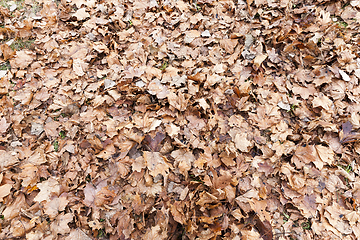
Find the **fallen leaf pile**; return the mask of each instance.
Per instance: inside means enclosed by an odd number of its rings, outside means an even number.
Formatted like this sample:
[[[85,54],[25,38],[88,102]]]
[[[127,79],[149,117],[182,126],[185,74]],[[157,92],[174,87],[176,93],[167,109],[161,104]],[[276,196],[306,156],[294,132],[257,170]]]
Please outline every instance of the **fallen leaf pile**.
[[[59,240],[86,239],[229,239],[234,240],[273,239],[360,239],[360,55],[360,1],[291,0],[193,0],[108,0],[40,1],[26,0],[0,3],[0,239]]]

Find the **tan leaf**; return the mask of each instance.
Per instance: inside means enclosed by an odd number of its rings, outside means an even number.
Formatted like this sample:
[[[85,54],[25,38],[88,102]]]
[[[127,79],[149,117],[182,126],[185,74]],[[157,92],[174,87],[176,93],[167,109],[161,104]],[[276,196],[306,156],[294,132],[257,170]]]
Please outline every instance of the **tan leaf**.
[[[253,61],[254,61],[254,65],[259,68],[262,63],[268,56],[267,54],[259,54],[261,55],[257,55]]]
[[[36,174],[38,170],[38,168],[32,164],[26,164],[22,166],[21,167],[21,171],[18,176],[18,178],[22,180],[21,184],[23,187],[27,187],[30,185],[35,185],[37,181]]]
[[[84,20],[85,19],[91,16],[90,15],[90,14],[86,12],[86,8],[81,8],[79,9],[72,15],[76,17],[78,21]]]
[[[44,232],[43,234],[41,231],[37,230],[33,231],[32,231],[26,234],[26,239],[29,240],[39,240],[43,239]]]
[[[234,50],[238,42],[238,40],[236,39],[223,39],[221,40],[220,41],[220,47],[224,49],[227,53],[231,54],[234,53]]]
[[[310,86],[310,84],[306,87],[294,86],[292,89],[292,90],[294,94],[298,94],[304,99],[308,99],[309,97],[310,96],[316,93],[316,91],[315,87],[311,84]]]
[[[241,240],[257,240],[262,239],[261,235],[256,231],[255,230],[253,227],[252,230],[241,230],[241,234],[242,234]]]
[[[66,240],[92,240],[92,238],[91,238],[82,231],[82,230],[78,228],[76,229],[72,229],[70,233],[65,239]]]
[[[180,127],[177,126],[171,123],[167,125],[166,126],[166,131],[169,136],[172,137],[176,136],[180,131]]]
[[[11,152],[2,150],[0,150],[0,169],[2,170],[7,167],[13,165],[19,161],[16,157],[15,155],[11,154]]]
[[[341,219],[340,216],[343,216],[349,212],[349,210],[346,211],[343,207],[339,206],[336,202],[332,202],[334,203],[330,206],[328,206],[325,208],[326,212],[325,211],[324,215],[332,226],[337,229],[340,233],[345,234],[350,234],[352,233],[352,229],[350,225],[345,219]]]
[[[168,171],[169,167],[165,161],[166,158],[160,153],[158,152],[151,152],[145,151],[144,150],[143,155],[145,162],[146,165],[149,170],[151,176],[155,177],[159,174],[163,175],[165,178],[168,174]]]
[[[13,68],[17,68],[24,69],[34,60],[34,56],[32,52],[26,50],[16,51],[16,56],[10,60],[11,67]]]
[[[155,95],[158,97],[156,98],[162,99],[166,98],[169,92],[167,86],[163,85],[158,79],[156,79],[151,82],[150,82],[148,86],[148,90],[150,94]]]
[[[175,164],[178,168],[181,174],[182,174],[185,176],[189,175],[188,174],[189,169],[190,170],[192,165],[195,161],[196,160],[194,156],[191,152],[178,149],[180,150],[173,151],[171,154],[171,155],[175,160]]]
[[[2,119],[1,117],[0,124],[0,134],[4,133],[8,130],[7,129],[11,124],[12,123],[7,123],[6,119],[4,116]]]
[[[201,33],[199,31],[195,30],[190,30],[185,32],[184,42],[186,43],[190,43],[196,38],[200,37]]]
[[[37,148],[33,153],[26,161],[26,163],[29,163],[35,165],[40,165],[46,162],[47,162],[47,160],[45,156],[44,150]]]
[[[85,199],[83,201],[85,205],[89,207],[93,205],[94,203],[95,198],[96,194],[96,189],[92,184],[88,183],[84,189],[84,193]]]
[[[314,146],[310,145],[306,145],[305,147],[301,146],[298,147],[295,152],[291,160],[294,162],[297,168],[301,168],[306,164],[308,164],[312,162],[314,162],[318,159],[314,156],[315,150]]]
[[[142,169],[146,168],[145,162],[143,157],[141,156],[137,158],[136,158],[132,165],[132,170],[134,171],[141,172]]]
[[[5,184],[1,186],[0,187],[0,202],[2,202],[4,197],[5,197],[10,194],[10,190],[12,189],[13,184]]]
[[[354,211],[351,211],[345,215],[345,217],[349,222],[351,226],[352,224],[352,226],[358,222],[360,221],[360,216],[358,212]]]
[[[51,196],[55,194],[56,195],[58,195],[60,192],[60,185],[58,181],[54,178],[53,179],[52,177],[47,180],[37,184],[37,186],[40,190],[40,192],[38,194],[34,199],[34,201],[40,202],[45,201],[49,201]]]
[[[329,111],[332,109],[333,103],[329,98],[322,93],[319,93],[318,96],[315,97],[313,101],[313,107],[321,107],[326,110]]]
[[[48,202],[44,205],[44,212],[52,219],[56,217],[58,215],[59,211],[64,211],[65,208],[69,202],[69,201],[66,196],[59,196],[61,197],[57,197]]]
[[[70,232],[70,227],[69,229],[68,223],[72,221],[73,220],[73,216],[72,213],[66,213],[68,214],[61,213],[61,214],[57,216],[56,220],[53,222],[52,223],[50,227],[51,230],[54,235],[61,234],[65,234]]]
[[[25,218],[16,218],[11,221],[11,225],[10,232],[11,232],[13,237],[20,237],[24,235],[26,235],[24,234],[35,226],[35,222]]]
[[[317,145],[315,146],[316,152],[318,156],[323,162],[329,164],[327,165],[332,165],[335,159],[334,158],[334,153],[332,149],[328,147],[325,147],[321,145]]]
[[[58,128],[60,125],[60,123],[56,121],[51,121],[46,123],[44,129],[47,136],[47,137],[51,138],[49,137],[57,137],[59,133]]]
[[[86,63],[82,60],[77,58],[73,60],[73,70],[77,76],[81,76],[85,75],[85,73],[83,68],[82,66]]]
[[[237,149],[238,149],[242,152],[249,152],[250,148],[252,145],[252,143],[248,140],[247,139],[247,134],[245,133],[240,133],[236,134],[233,140]]]
[[[186,108],[188,104],[188,101],[189,100],[185,99],[185,95],[183,93],[179,92],[178,95],[172,92],[170,92],[167,96],[168,99],[171,106],[175,108],[180,111],[184,111]]]
[[[107,183],[106,181],[102,181],[95,187],[91,184],[88,183],[84,189],[84,196],[85,194],[84,204],[89,207],[94,206],[103,206],[101,205],[107,204],[111,202],[115,196],[115,191],[111,190],[108,189]]]
[[[5,209],[2,213],[2,214],[6,220],[10,220],[18,215],[21,210],[22,209],[26,209],[28,206],[26,202],[24,194],[19,194],[11,204],[7,204],[6,208]]]

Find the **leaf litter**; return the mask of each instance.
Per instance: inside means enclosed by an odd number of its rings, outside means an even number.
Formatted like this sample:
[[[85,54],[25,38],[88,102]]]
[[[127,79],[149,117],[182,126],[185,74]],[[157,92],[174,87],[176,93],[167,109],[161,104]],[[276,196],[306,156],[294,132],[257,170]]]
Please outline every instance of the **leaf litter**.
[[[229,1],[198,0],[194,1],[113,0],[39,1],[26,0],[0,4],[0,211],[0,239],[262,239],[360,239],[360,188],[359,184],[360,124],[360,67],[358,30],[360,18],[358,1]]]

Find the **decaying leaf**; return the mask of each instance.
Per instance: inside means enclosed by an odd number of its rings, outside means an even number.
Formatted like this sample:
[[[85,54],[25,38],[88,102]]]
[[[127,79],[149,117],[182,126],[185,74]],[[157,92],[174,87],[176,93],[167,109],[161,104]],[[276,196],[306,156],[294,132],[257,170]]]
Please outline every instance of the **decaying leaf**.
[[[50,225],[50,228],[53,234],[59,234],[63,235],[70,232],[70,227],[69,229],[68,223],[72,221],[73,219],[73,214],[69,213],[63,214],[65,213],[62,213],[57,216],[55,221]]]
[[[40,202],[45,201],[49,201],[51,196],[53,195],[57,196],[60,192],[60,185],[56,178],[50,178],[49,179],[43,182],[37,184],[37,186],[40,190],[40,191],[36,197],[35,196],[34,201]]]
[[[165,177],[167,176],[169,167],[167,163],[166,162],[166,157],[162,156],[162,154],[158,152],[151,152],[145,151],[143,156],[145,161],[145,163],[150,173],[153,177],[155,177],[159,174],[160,174]]]
[[[360,60],[359,56],[360,2],[355,0],[344,3],[337,1],[267,1],[263,0],[231,1],[200,0],[196,1],[158,1],[154,0],[110,1],[83,0],[65,1],[43,1],[0,1],[0,181],[0,239],[155,239],[360,239],[360,219],[358,211],[360,200],[359,168],[360,138]]]

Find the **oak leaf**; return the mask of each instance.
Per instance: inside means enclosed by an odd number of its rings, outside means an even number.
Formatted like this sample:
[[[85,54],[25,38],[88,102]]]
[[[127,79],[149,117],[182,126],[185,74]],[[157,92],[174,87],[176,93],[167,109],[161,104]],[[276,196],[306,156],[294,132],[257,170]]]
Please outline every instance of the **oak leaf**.
[[[52,177],[47,180],[37,184],[37,186],[40,190],[40,191],[36,197],[35,196],[34,201],[40,202],[45,201],[49,201],[52,195],[58,195],[60,192],[60,186],[59,182],[54,178]]]
[[[72,220],[73,222],[73,214],[71,213],[62,213],[57,216],[55,221],[50,225],[50,228],[52,232],[54,235],[61,234],[63,234],[62,235],[70,232],[70,228],[68,225]]]

